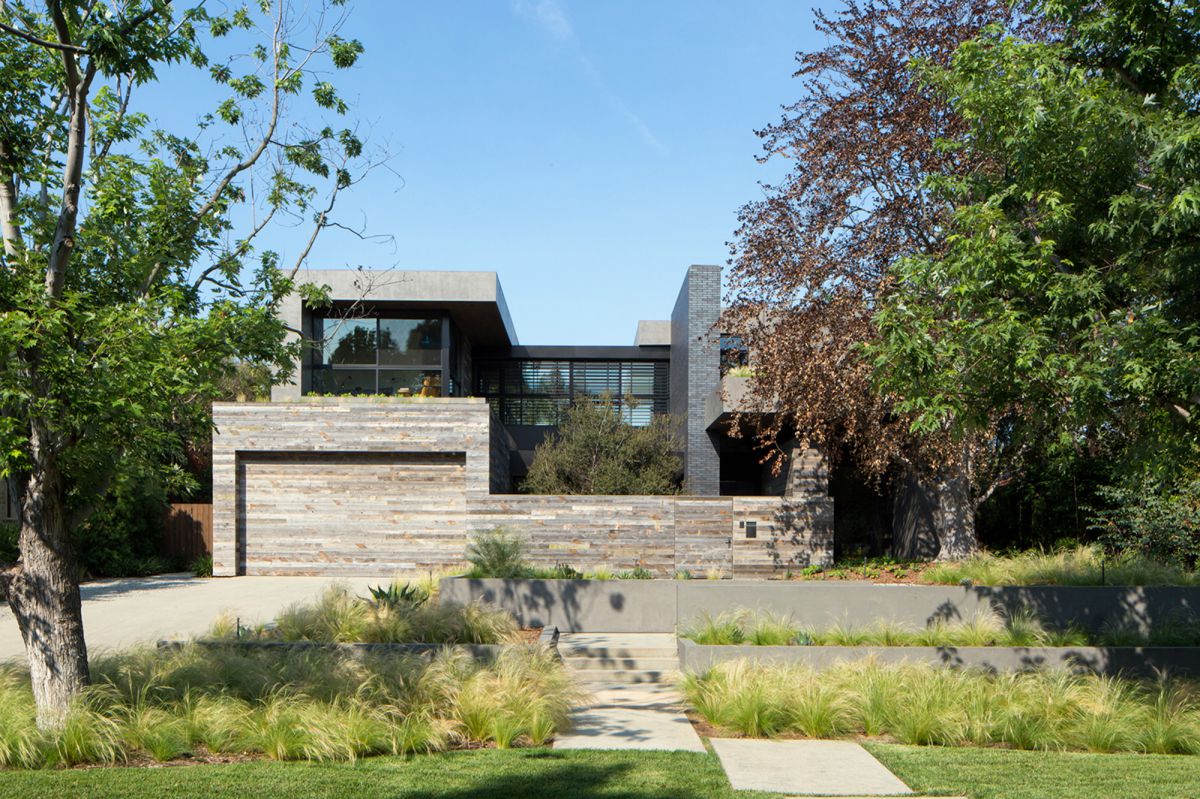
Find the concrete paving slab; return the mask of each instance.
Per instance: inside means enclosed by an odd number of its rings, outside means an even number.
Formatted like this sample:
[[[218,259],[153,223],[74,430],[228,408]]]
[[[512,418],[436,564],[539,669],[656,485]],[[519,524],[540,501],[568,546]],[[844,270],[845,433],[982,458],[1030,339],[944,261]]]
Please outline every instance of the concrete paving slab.
[[[719,758],[734,790],[755,790],[801,796],[846,797],[890,796],[911,796],[913,792],[859,744],[849,741],[803,740],[789,741],[711,738],[710,742]]]
[[[243,577],[198,579],[185,574],[96,581],[82,585],[84,628],[89,651],[93,654],[174,637],[190,637],[204,634],[223,611],[239,616],[246,625],[269,621],[287,606],[296,602],[313,600],[332,584],[340,583],[357,593],[366,594],[368,586],[388,583],[391,578],[385,576],[345,579],[322,577]],[[0,661],[25,658],[24,648],[15,619],[6,604],[0,607]]]
[[[572,716],[572,729],[558,737],[553,745],[557,749],[650,750],[688,751],[702,753],[706,751],[699,737],[683,712],[681,695],[671,685],[650,683],[633,685],[588,686],[594,698],[589,704],[578,709]]]

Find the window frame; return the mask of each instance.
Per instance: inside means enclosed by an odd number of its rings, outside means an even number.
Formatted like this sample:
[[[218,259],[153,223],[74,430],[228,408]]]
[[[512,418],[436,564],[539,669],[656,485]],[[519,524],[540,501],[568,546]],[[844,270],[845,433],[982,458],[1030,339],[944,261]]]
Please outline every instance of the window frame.
[[[443,312],[403,311],[390,312],[386,310],[368,309],[364,312],[352,315],[340,316],[314,313],[312,317],[313,344],[309,358],[310,384],[316,392],[316,383],[322,382],[320,375],[338,370],[368,372],[373,374],[375,388],[371,395],[380,395],[381,372],[402,371],[437,373],[440,398],[454,396],[456,388],[447,378],[451,374],[450,354],[452,329],[449,315]],[[439,357],[436,365],[414,364],[387,364],[381,362],[380,336],[383,321],[439,321]],[[330,329],[330,322],[343,323],[354,320],[373,320],[375,325],[374,363],[353,363],[339,364],[327,363],[325,352],[330,343],[325,332]],[[319,392],[343,396],[362,396],[353,394],[328,391],[323,386]],[[386,396],[404,396],[393,393]]]

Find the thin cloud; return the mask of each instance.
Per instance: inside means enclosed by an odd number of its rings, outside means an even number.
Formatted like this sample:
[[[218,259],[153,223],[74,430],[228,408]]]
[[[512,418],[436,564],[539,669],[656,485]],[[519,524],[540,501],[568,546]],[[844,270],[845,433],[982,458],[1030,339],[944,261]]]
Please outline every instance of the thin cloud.
[[[569,41],[574,40],[574,31],[566,15],[564,10],[556,0],[516,0],[512,4],[513,11],[521,16],[534,22],[553,38],[559,41]]]
[[[512,10],[518,15],[533,22],[554,40],[568,45],[597,90],[604,96],[613,110],[620,116],[625,118],[644,141],[659,152],[666,152],[667,148],[654,134],[644,120],[625,103],[623,99],[611,90],[591,60],[582,49],[564,9],[558,0],[514,0],[511,5]]]

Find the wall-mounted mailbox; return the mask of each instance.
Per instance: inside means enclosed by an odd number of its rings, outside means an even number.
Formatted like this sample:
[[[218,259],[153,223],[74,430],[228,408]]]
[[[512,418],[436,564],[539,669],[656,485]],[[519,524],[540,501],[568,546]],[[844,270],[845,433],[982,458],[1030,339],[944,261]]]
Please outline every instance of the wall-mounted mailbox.
[[[747,521],[742,523],[745,530],[745,537],[748,539],[753,539],[757,537],[757,521]]]

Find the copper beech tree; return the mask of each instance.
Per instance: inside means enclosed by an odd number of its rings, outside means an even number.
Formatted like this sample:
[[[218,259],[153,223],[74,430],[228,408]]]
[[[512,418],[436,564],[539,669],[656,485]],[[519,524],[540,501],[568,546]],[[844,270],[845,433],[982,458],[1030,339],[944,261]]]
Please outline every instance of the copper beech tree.
[[[776,461],[791,438],[854,464],[870,479],[897,481],[894,550],[904,556],[956,558],[975,552],[974,510],[997,483],[1002,463],[984,437],[965,439],[946,432],[918,435],[910,431],[910,418],[893,410],[894,398],[873,391],[873,368],[859,348],[878,337],[871,317],[897,259],[942,248],[942,231],[953,209],[929,190],[931,177],[960,174],[977,166],[962,149],[944,145],[959,138],[966,128],[939,95],[920,80],[921,64],[947,65],[959,45],[990,25],[1014,27],[1021,23],[1007,0],[880,0],[863,4],[852,1],[835,14],[816,13],[816,28],[830,42],[822,49],[796,55],[804,95],[778,121],[760,132],[766,159],[787,158],[792,168],[780,184],[763,186],[764,197],[743,206],[731,251],[730,297],[722,331],[741,337],[752,354],[751,405],[778,410],[764,421],[736,418],[733,434],[753,436]]]

